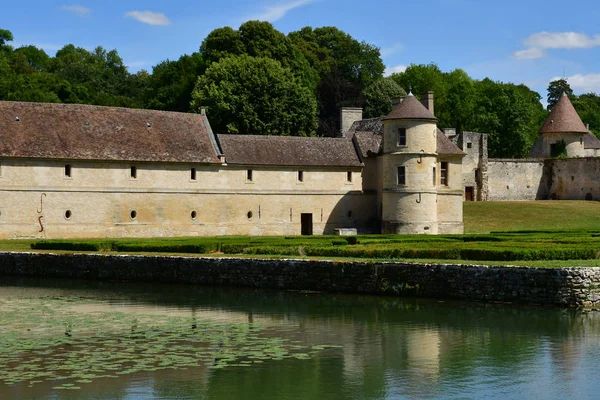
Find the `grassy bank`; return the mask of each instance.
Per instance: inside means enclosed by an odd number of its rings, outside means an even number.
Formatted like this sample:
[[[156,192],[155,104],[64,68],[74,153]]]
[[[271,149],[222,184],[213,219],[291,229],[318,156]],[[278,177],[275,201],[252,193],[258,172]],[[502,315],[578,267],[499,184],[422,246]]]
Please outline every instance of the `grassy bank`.
[[[270,257],[308,257],[341,259],[446,261],[455,263],[464,262],[542,266],[570,266],[575,265],[598,266],[600,262],[600,203],[577,201],[539,201],[535,202],[468,202],[464,206],[465,235],[445,235],[435,236],[413,235],[363,235],[348,237],[327,236],[253,237],[210,237],[131,239],[58,240],[40,241],[0,241],[0,250],[38,250],[177,254],[232,255]]]

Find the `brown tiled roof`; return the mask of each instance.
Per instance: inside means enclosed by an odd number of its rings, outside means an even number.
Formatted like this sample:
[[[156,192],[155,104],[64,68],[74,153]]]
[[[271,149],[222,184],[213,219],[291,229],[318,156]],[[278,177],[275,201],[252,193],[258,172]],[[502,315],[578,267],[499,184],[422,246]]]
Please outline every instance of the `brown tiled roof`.
[[[436,117],[417,99],[411,94],[407,95],[402,102],[396,105],[388,115],[383,118],[384,120],[389,119],[409,119],[432,120],[436,120]]]
[[[554,106],[544,124],[539,132],[540,134],[549,133],[573,132],[580,133],[586,133],[589,131],[585,126],[578,115],[567,95],[563,94]]]
[[[600,149],[600,139],[597,138],[593,133],[589,132],[583,135],[584,143],[584,148],[587,149]]]
[[[383,124],[382,117],[375,117],[377,118],[364,119],[359,121],[355,121],[350,127],[349,132],[360,132],[358,131],[366,132],[368,131],[383,134]]]
[[[361,166],[362,164],[351,140],[347,138],[328,138],[248,135],[218,134],[218,139],[227,164],[259,165],[300,166]]]
[[[204,115],[84,105],[13,102],[0,101],[0,157],[89,160],[148,161],[205,163],[218,163],[218,148],[207,120]]]
[[[455,144],[438,128],[437,131],[437,141],[436,152],[440,155],[465,155],[465,153]]]
[[[355,131],[354,134],[362,157],[371,157],[379,154],[381,150],[382,139],[383,135],[379,132],[367,131]]]

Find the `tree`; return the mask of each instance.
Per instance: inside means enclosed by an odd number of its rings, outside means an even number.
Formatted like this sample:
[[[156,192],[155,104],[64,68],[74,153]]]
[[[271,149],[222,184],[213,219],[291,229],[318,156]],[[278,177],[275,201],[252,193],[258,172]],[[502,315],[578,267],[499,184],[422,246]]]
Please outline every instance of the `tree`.
[[[365,118],[370,118],[384,116],[390,113],[392,109],[392,101],[406,95],[406,93],[392,78],[388,77],[376,81],[366,88],[364,92],[365,101],[364,114]]]
[[[0,29],[0,47],[6,46],[6,43],[14,40],[12,32],[8,30],[2,29]]]
[[[585,124],[589,125],[589,128],[595,135],[600,137],[600,96],[594,93],[587,93],[576,97],[573,101],[574,106],[582,120]]]
[[[561,96],[565,93],[573,100],[573,91],[568,82],[564,79],[559,79],[554,81],[550,82],[548,89],[547,102],[548,100],[547,110],[550,111],[559,100]]]
[[[192,95],[192,108],[196,110],[205,105],[213,127],[216,132],[250,134],[307,136],[314,134],[316,126],[316,102],[310,90],[301,84],[288,68],[283,68],[280,62],[267,58],[259,58],[243,55],[225,58],[211,65],[198,80]]]

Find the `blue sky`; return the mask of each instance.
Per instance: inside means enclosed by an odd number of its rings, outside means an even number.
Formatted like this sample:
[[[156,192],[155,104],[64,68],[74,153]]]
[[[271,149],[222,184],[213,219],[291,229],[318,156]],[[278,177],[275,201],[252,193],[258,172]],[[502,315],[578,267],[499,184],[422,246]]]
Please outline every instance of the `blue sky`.
[[[33,44],[53,55],[56,50],[69,43],[89,49],[100,45],[107,49],[117,49],[132,73],[140,69],[151,70],[152,66],[165,59],[177,59],[181,55],[197,51],[202,41],[211,30],[225,25],[235,28],[248,19],[270,20],[279,31],[286,33],[305,27],[335,26],[356,38],[379,47],[388,71],[398,71],[412,63],[437,63],[444,72],[460,67],[475,79],[489,78],[500,81],[526,84],[545,98],[547,85],[553,79],[566,76],[576,93],[600,92],[600,3],[596,0],[559,1],[553,0],[410,0],[372,0],[367,2],[355,0],[261,0],[252,3],[240,0],[192,1],[171,0],[167,2],[154,0],[138,1],[83,1],[67,2],[47,0],[30,0],[26,2],[12,2],[10,7],[1,7],[0,28],[13,31],[15,46]]]

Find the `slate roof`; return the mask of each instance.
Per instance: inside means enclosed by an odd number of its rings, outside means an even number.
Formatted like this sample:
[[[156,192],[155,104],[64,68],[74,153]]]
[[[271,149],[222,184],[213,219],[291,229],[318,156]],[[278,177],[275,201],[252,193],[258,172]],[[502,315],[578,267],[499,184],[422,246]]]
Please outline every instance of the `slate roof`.
[[[589,132],[581,120],[567,95],[563,93],[558,102],[554,106],[544,124],[539,132],[540,134],[549,133],[576,132],[574,133],[585,133]]]
[[[246,135],[220,134],[217,136],[223,153],[228,164],[258,165],[297,166],[333,166],[346,167],[363,166],[351,140],[347,138],[328,138],[306,137],[276,136]]]
[[[84,105],[12,102],[0,101],[0,157],[85,160],[186,162],[191,163],[220,163],[218,149],[206,117],[202,115],[134,109]]]
[[[381,132],[365,131],[358,131],[354,133],[358,146],[360,152],[363,158],[368,157],[374,156],[380,154],[382,146],[382,140],[383,136]]]
[[[382,134],[383,132],[383,122],[382,117],[375,117],[377,118],[364,119],[359,121],[355,121],[350,127],[349,132],[357,132],[361,131],[365,132],[369,131],[372,132],[376,132]]]
[[[583,135],[584,142],[584,149],[600,149],[600,139],[597,138],[593,133],[589,132]]]
[[[438,120],[414,95],[410,94],[405,97],[403,101],[393,107],[392,111],[382,119],[408,119],[431,120]]]

